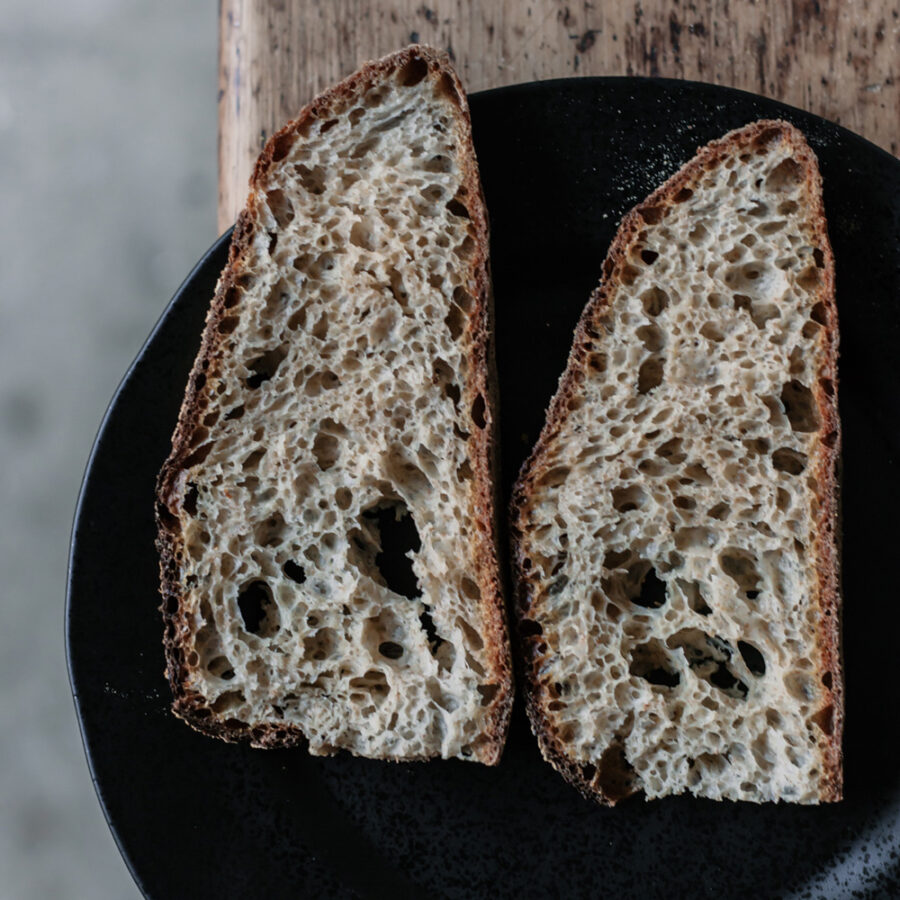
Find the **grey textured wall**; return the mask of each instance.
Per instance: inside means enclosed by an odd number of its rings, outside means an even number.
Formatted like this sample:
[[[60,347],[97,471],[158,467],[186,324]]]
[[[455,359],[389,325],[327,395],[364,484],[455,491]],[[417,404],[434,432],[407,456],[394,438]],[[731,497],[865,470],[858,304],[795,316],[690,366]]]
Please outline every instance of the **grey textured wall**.
[[[0,33],[0,483],[0,896],[14,898],[130,898],[138,895],[105,824],[85,765],[66,675],[63,634],[65,569],[70,526],[83,467],[104,409],[119,380],[178,284],[215,237],[216,143],[216,4],[211,0],[187,3],[174,0],[5,0]]]

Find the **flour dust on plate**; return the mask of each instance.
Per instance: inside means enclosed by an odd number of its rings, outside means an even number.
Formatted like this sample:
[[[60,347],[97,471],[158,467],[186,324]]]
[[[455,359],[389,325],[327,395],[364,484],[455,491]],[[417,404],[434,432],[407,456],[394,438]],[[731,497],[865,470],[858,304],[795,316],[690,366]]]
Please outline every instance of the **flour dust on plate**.
[[[836,266],[841,352],[844,657],[846,677],[845,801],[819,808],[716,803],[683,797],[649,803],[631,801],[609,811],[584,800],[542,760],[518,703],[503,760],[494,771],[456,761],[395,765],[343,756],[314,760],[301,751],[264,751],[212,741],[187,729],[171,715],[163,668],[152,501],[155,476],[164,457],[216,279],[226,259],[227,234],[215,245],[181,287],[118,390],[103,423],[86,472],[73,535],[68,588],[67,634],[70,674],[89,763],[110,827],[141,890],[152,899],[212,892],[231,897],[474,897],[567,896],[831,897],[900,895],[900,779],[889,734],[898,715],[890,668],[900,616],[892,597],[893,520],[900,501],[900,406],[891,359],[900,337],[894,306],[900,291],[900,162],[834,124],[753,95],[701,84],[624,78],[557,81],[502,89],[470,97],[474,136],[491,223],[504,488],[508,488],[537,437],[570,349],[572,334],[622,214],[675,171],[700,145],[756,118],[785,118],[803,130],[819,159]]]

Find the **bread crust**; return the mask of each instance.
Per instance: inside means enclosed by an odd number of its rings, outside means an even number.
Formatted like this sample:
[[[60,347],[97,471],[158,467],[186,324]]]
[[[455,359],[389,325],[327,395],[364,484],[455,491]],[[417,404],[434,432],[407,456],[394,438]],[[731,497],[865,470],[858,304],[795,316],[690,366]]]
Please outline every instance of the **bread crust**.
[[[699,149],[697,155],[623,218],[602,267],[602,281],[592,295],[578,322],[567,366],[548,409],[545,425],[513,488],[510,505],[510,537],[514,616],[513,636],[523,668],[521,678],[529,718],[544,758],[586,797],[611,806],[633,791],[609,793],[596,780],[592,771],[569,758],[564,743],[552,732],[547,705],[552,700],[540,683],[537,672],[542,653],[540,636],[528,633],[529,613],[536,598],[534,580],[524,565],[523,536],[536,479],[566,417],[568,404],[588,374],[588,353],[603,330],[601,319],[614,294],[629,252],[645,222],[643,214],[649,210],[665,209],[673,204],[675,196],[737,147],[773,140],[787,142],[793,157],[800,163],[812,206],[808,220],[816,243],[825,257],[817,300],[824,310],[824,328],[819,329],[820,366],[817,371],[814,395],[821,423],[811,467],[816,472],[818,509],[813,557],[817,590],[813,603],[819,607],[818,640],[821,664],[817,674],[824,687],[825,702],[819,714],[831,728],[823,765],[818,798],[823,802],[839,801],[843,794],[841,742],[844,716],[840,634],[839,564],[837,538],[838,488],[836,472],[840,451],[840,426],[837,403],[838,320],[834,286],[834,259],[827,231],[821,179],[814,153],[799,130],[783,120],[761,120],[735,130]]]
[[[438,79],[445,94],[454,106],[462,184],[467,191],[467,209],[476,240],[469,273],[475,301],[468,325],[468,355],[472,364],[463,396],[470,406],[482,398],[484,427],[474,429],[467,441],[476,491],[475,530],[472,551],[476,561],[491,678],[499,687],[488,708],[485,742],[472,750],[477,760],[493,766],[500,760],[511,712],[513,692],[509,644],[497,550],[498,481],[497,477],[496,380],[494,374],[493,309],[488,266],[489,246],[488,220],[471,135],[471,121],[464,89],[446,53],[415,43],[398,52],[369,63],[307,104],[296,118],[269,138],[254,167],[248,200],[235,225],[226,266],[220,278],[206,321],[200,350],[192,369],[169,455],[158,477],[156,492],[157,549],[159,553],[166,675],[174,695],[173,712],[200,732],[229,741],[249,740],[256,747],[288,747],[306,742],[301,728],[288,725],[251,727],[236,719],[218,719],[202,696],[187,687],[192,668],[185,649],[191,632],[184,608],[185,590],[178,575],[186,553],[176,513],[188,469],[202,458],[206,431],[201,421],[208,406],[223,350],[217,326],[237,300],[246,274],[245,261],[254,236],[259,207],[270,170],[280,162],[308,124],[319,118],[339,116],[353,97],[417,60],[428,66],[427,77]]]

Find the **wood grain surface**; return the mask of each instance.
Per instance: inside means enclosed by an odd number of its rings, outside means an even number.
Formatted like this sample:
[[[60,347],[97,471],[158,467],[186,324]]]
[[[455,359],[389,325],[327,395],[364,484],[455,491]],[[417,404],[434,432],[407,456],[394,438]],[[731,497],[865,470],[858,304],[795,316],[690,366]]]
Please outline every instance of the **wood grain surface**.
[[[418,41],[448,50],[469,92],[510,84],[557,77],[591,75],[645,75],[693,79],[741,88],[795,105],[841,124],[897,155],[900,144],[900,2],[894,0],[739,0],[575,2],[556,0],[432,0],[427,4],[403,0],[220,0],[218,225],[221,232],[231,225],[244,202],[252,164],[267,136],[290,119],[322,89],[353,71],[360,63]]]

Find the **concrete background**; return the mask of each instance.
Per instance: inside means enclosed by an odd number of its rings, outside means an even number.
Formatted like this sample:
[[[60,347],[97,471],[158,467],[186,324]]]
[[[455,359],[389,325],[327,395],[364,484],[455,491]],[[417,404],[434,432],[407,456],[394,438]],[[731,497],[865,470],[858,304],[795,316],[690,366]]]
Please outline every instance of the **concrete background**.
[[[67,679],[64,652],[64,593],[68,542],[78,487],[94,435],[115,387],[180,281],[215,238],[217,3],[168,0],[4,0],[0,42],[0,490],[0,895],[4,898],[135,898],[139,895],[112,840],[93,791],[82,750]]]

